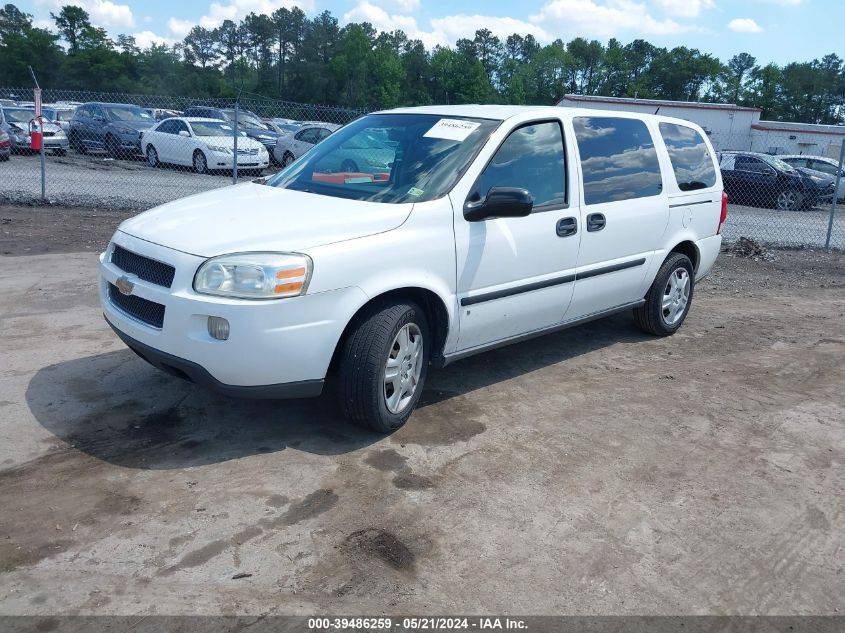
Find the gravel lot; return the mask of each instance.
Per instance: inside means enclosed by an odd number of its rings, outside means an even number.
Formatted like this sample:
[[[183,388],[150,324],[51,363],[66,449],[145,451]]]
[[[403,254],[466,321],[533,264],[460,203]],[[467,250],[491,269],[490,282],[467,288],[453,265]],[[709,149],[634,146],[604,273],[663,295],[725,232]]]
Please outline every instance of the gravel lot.
[[[64,157],[47,156],[48,187],[47,198],[59,204],[99,210],[143,210],[185,196],[225,186],[231,183],[231,175],[198,175],[182,169],[169,168],[151,169],[142,161],[115,161],[101,154],[79,155],[72,152]],[[742,236],[779,246],[825,246],[830,207],[800,212],[781,212],[774,210],[732,205],[724,232],[726,239],[735,240]],[[0,165],[0,201],[27,204],[40,199],[40,181],[39,160],[38,156],[15,156],[10,162]],[[831,245],[845,250],[845,208],[836,216]]]
[[[96,259],[94,252],[0,257],[0,560],[0,614],[362,613],[797,614],[842,614],[845,583],[843,487],[845,480],[845,258],[842,254],[777,251],[773,262],[722,256],[710,278],[698,286],[691,316],[677,336],[661,340],[642,335],[627,314],[486,354],[432,373],[421,406],[405,428],[389,437],[377,437],[345,424],[326,401],[248,402],[219,397],[155,371],[121,345],[102,320],[95,293]],[[51,247],[49,234],[28,252]]]

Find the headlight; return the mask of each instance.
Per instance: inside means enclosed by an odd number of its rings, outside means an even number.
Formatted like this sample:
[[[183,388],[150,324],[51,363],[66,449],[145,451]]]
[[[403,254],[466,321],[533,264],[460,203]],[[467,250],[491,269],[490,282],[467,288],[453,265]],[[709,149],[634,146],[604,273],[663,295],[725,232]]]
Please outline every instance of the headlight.
[[[223,146],[219,146],[207,145],[208,149],[211,151],[227,154],[231,154],[232,153],[232,149]]]
[[[199,293],[248,299],[273,299],[296,296],[304,294],[309,283],[313,265],[309,256],[293,253],[240,253],[211,258],[199,267],[194,282],[194,290]]]

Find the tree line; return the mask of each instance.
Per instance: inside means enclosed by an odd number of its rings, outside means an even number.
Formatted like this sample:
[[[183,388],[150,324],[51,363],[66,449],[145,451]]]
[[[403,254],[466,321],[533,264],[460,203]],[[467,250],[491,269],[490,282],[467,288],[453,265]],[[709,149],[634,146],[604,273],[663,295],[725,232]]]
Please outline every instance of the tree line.
[[[282,8],[269,15],[251,13],[239,22],[227,20],[214,30],[195,25],[182,42],[170,46],[156,43],[142,50],[130,34],[110,38],[106,31],[93,25],[86,10],[70,5],[51,15],[55,29],[34,27],[32,16],[7,3],[0,12],[0,86],[31,86],[30,64],[44,87],[111,92],[182,95],[192,97],[232,97],[240,91],[291,101],[366,108],[443,103],[553,104],[566,93],[731,103],[762,108],[764,119],[833,124],[845,121],[845,64],[834,52],[814,61],[760,65],[752,55],[743,52],[724,62],[712,55],[686,46],[660,48],[640,38],[625,44],[614,38],[606,43],[581,37],[542,45],[531,35],[512,34],[503,40],[486,29],[477,30],[474,37],[460,39],[452,46],[437,46],[432,51],[400,30],[378,33],[369,22],[342,25],[328,10],[310,18],[298,8]]]

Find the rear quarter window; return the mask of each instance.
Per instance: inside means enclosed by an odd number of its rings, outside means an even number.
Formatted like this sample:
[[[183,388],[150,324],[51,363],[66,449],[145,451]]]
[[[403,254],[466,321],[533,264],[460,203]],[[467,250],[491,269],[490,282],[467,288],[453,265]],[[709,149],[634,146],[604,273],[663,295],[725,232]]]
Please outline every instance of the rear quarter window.
[[[643,120],[611,117],[574,117],[573,123],[581,161],[585,204],[590,205],[658,195],[662,192],[662,178],[656,150],[648,128]]]
[[[670,123],[659,123],[659,129],[669,155],[678,187],[682,191],[693,191],[716,186],[716,174],[710,152],[704,140],[698,132],[692,128],[686,126]]]

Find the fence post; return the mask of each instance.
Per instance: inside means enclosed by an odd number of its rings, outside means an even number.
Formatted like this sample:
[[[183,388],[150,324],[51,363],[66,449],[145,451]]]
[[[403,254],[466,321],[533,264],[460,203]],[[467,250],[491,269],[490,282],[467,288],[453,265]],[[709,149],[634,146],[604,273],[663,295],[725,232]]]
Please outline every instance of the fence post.
[[[41,90],[34,72],[30,65],[29,69],[35,85],[34,93],[35,115],[40,128],[41,139],[40,154],[41,190],[41,201],[46,202],[46,173],[44,143],[44,124],[41,109]],[[33,132],[30,125],[29,133],[32,134]]]
[[[841,180],[843,166],[843,162],[845,162],[845,141],[843,141],[840,152],[837,175],[835,182],[834,191],[831,206],[830,214],[827,231],[825,247],[829,251],[835,214],[836,210],[839,187]]]
[[[232,175],[233,184],[237,184],[238,180],[238,171],[237,167],[238,163],[238,138],[239,102],[240,94],[235,102],[234,125],[233,150],[233,177]]]

